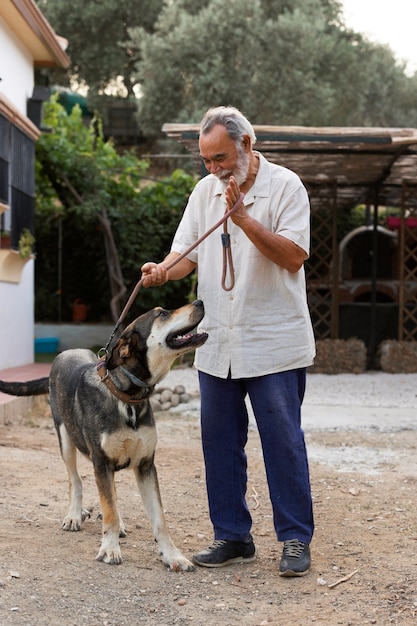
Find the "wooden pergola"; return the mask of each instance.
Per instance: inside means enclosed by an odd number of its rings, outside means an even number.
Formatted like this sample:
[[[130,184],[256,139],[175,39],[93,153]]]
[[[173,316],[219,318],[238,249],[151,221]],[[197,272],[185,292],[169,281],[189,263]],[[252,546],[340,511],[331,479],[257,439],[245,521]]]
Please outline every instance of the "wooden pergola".
[[[360,204],[367,207],[368,224],[363,224],[370,244],[369,253],[371,260],[369,276],[363,276],[361,290],[368,293],[367,312],[368,318],[364,332],[371,367],[380,340],[388,338],[410,341],[417,341],[417,128],[375,128],[254,126],[257,139],[255,146],[267,159],[293,170],[299,175],[309,192],[312,212],[312,254],[306,265],[309,303],[317,339],[335,338],[348,338],[341,322],[341,314],[347,293],[340,261],[340,242],[338,236],[338,223],[344,214]],[[167,136],[185,145],[194,157],[198,171],[202,173],[198,147],[199,126],[192,124],[165,124],[163,130]],[[377,295],[388,291],[392,288],[396,316],[394,337],[378,336],[379,316],[384,315]],[[396,250],[393,266],[387,276],[381,275],[381,261],[385,253],[380,236],[391,233]],[[394,230],[388,224],[385,232],[378,223],[378,212],[382,206],[399,208],[399,217]],[[355,277],[347,277],[347,284],[350,289]]]

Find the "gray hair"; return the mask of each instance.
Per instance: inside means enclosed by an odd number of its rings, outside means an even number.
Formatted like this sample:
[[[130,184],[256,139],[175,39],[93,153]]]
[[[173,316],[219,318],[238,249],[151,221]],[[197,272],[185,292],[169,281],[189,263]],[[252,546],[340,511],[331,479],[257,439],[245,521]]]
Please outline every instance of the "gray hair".
[[[249,136],[253,145],[256,141],[256,136],[253,128],[251,124],[248,120],[237,108],[229,106],[221,106],[211,108],[207,111],[200,125],[200,133],[204,135],[210,132],[215,125],[221,125],[225,127],[230,138],[236,142],[240,142],[245,134]]]

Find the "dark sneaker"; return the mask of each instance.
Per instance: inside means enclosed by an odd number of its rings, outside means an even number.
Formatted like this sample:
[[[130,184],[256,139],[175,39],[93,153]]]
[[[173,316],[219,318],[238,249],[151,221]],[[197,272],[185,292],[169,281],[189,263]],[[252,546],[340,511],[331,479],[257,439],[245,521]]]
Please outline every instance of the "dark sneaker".
[[[282,556],[279,567],[279,575],[287,577],[302,576],[308,573],[310,566],[310,549],[309,544],[301,542],[297,539],[292,539],[294,540],[285,541],[284,544]]]
[[[255,546],[250,535],[247,541],[241,542],[226,540],[216,540],[206,549],[193,556],[194,563],[200,566],[213,568],[225,566],[230,564],[243,562],[247,563],[253,561],[255,557]]]

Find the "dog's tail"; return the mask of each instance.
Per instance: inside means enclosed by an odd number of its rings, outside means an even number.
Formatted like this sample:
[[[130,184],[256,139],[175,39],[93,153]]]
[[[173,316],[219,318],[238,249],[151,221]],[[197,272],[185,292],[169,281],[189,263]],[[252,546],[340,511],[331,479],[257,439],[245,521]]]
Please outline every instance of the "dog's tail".
[[[15,396],[32,396],[45,394],[49,394],[49,377],[45,377],[40,379],[24,382],[14,382],[0,381],[0,391],[7,394]]]

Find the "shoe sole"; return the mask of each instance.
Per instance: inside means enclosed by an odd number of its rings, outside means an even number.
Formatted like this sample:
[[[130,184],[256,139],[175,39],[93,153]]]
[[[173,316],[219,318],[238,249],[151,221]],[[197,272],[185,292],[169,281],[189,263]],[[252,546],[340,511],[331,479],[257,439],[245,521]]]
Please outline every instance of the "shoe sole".
[[[248,557],[243,557],[241,556],[230,559],[221,563],[207,563],[199,561],[193,557],[192,559],[193,563],[199,566],[210,568],[217,568],[226,566],[231,564],[242,563],[249,563],[255,561],[255,555]]]
[[[301,572],[296,572],[293,570],[287,570],[283,572],[279,571],[279,575],[282,577],[301,577],[309,573],[309,569],[306,570]]]

